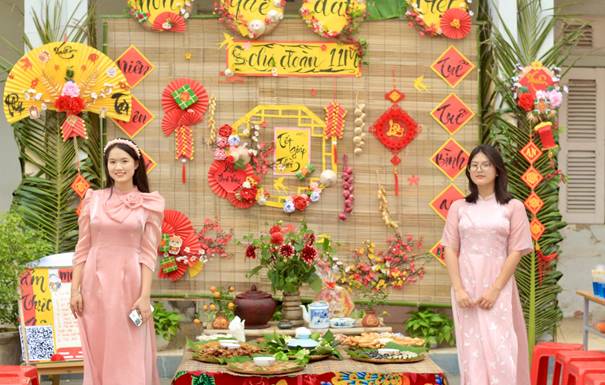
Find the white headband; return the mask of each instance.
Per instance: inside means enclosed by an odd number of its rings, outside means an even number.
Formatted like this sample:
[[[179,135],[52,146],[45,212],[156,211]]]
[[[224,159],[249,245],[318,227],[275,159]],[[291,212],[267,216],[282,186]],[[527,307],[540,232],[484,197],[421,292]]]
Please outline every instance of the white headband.
[[[141,154],[140,150],[137,145],[133,142],[129,140],[121,138],[116,138],[109,141],[104,148],[104,152],[105,154],[110,146],[117,144],[122,144],[126,145],[135,151],[135,152],[138,156],[138,158],[141,158]]]

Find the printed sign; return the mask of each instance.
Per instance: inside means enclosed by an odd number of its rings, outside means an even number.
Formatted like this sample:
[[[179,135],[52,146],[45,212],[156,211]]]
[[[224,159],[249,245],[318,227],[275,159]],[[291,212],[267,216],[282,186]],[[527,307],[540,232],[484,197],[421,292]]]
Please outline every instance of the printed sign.
[[[132,96],[132,112],[130,117],[130,121],[126,122],[112,119],[115,124],[119,127],[132,139],[146,126],[154,119],[153,113],[146,108],[135,96]]]
[[[465,196],[460,189],[451,183],[449,186],[448,186],[430,202],[430,207],[444,220],[446,220],[448,212],[450,208],[452,203],[457,200],[461,199]]]
[[[275,139],[274,137],[275,150],[274,154],[275,160],[274,173],[277,175],[289,175],[294,174],[309,164],[310,158],[311,139],[309,129],[299,128],[275,128]]]
[[[474,113],[457,95],[452,93],[439,103],[437,107],[435,107],[431,113],[433,117],[448,133],[453,135],[465,125],[469,121],[473,118]]]
[[[451,87],[456,87],[476,66],[468,60],[458,49],[453,46],[449,46],[437,59],[431,66],[432,70]]]
[[[469,154],[454,138],[450,138],[432,155],[431,162],[451,180],[453,180],[461,174],[465,169],[469,158]]]
[[[154,70],[154,66],[134,45],[130,45],[115,62],[124,75],[131,88],[133,88]]]

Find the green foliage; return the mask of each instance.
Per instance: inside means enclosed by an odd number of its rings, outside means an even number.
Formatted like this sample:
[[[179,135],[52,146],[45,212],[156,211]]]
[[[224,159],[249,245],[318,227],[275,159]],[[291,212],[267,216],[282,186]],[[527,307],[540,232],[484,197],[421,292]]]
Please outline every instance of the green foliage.
[[[301,347],[294,347],[288,346],[288,342],[291,338],[276,333],[265,335],[261,344],[261,347],[266,351],[272,354],[277,354],[288,359],[295,359],[300,358],[306,355],[308,360],[308,356],[318,355],[330,355],[338,359],[343,359],[337,347],[337,343],[333,334],[328,330],[323,336],[317,332],[312,334],[311,338],[319,342],[318,346],[312,349],[305,349]],[[300,352],[304,350],[304,354]]]
[[[32,230],[26,226],[21,216],[14,212],[10,212],[0,216],[0,325],[18,325],[18,310],[17,306],[18,296],[18,288],[21,273],[25,270],[27,264],[49,254],[52,249],[51,245],[41,237],[40,232]]]
[[[482,39],[481,60],[482,72],[480,82],[482,105],[481,117],[482,141],[498,148],[504,159],[509,178],[509,189],[516,198],[524,201],[531,192],[520,178],[530,165],[518,151],[528,143],[531,126],[524,111],[517,108],[509,80],[516,75],[516,65],[528,65],[535,61],[541,61],[545,67],[562,66],[570,56],[571,50],[580,36],[583,28],[578,28],[576,32],[555,37],[553,47],[546,47],[548,38],[563,17],[544,16],[539,0],[518,0],[517,35],[505,27],[498,31],[489,20],[487,1],[480,2],[479,19],[486,21],[480,35]],[[516,277],[528,332],[530,352],[536,340],[546,333],[554,334],[556,327],[562,316],[557,300],[557,294],[562,290],[558,284],[561,274],[556,269],[556,262],[551,263],[552,269],[545,272],[543,283],[539,282],[537,253],[532,253],[523,257],[516,271]],[[544,180],[535,190],[545,203],[537,217],[547,229],[538,243],[544,255],[561,252],[558,243],[563,239],[558,231],[565,226],[558,208],[559,182],[557,178]],[[552,164],[545,153],[534,165],[542,175],[548,175],[558,166],[557,151],[551,151]],[[505,25],[501,15],[496,15],[500,25]],[[560,9],[556,9],[555,14],[560,15]]]
[[[155,333],[160,336],[167,341],[170,341],[177,333],[180,327],[180,320],[181,318],[180,313],[166,310],[162,303],[158,302],[154,304],[153,320],[154,320]]]
[[[410,313],[410,317],[405,323],[405,327],[407,334],[413,337],[419,337],[425,339],[425,345],[428,346],[446,343],[451,346],[455,344],[454,327],[453,320],[449,317],[443,314],[435,312],[429,309],[421,308],[418,311]]]
[[[13,125],[15,139],[18,147],[22,178],[21,182],[14,194],[12,208],[18,210],[29,227],[40,231],[41,238],[51,243],[55,253],[73,250],[77,241],[78,233],[77,217],[75,211],[79,199],[70,187],[77,173],[75,164],[77,152],[73,141],[63,142],[60,127],[66,114],[53,111],[46,111],[41,118],[36,120],[27,118]],[[31,11],[35,27],[42,44],[65,40],[79,42],[84,42],[88,39],[87,30],[88,19],[80,20],[75,19],[75,8],[69,15],[66,22],[62,21],[62,14],[66,13],[62,1],[49,1],[44,3],[41,13]],[[83,117],[86,123],[88,139],[78,143],[81,161],[81,173],[93,187],[99,187],[101,183],[102,169],[101,136],[98,116],[84,113]],[[0,58],[0,72],[7,74],[21,55],[21,50],[14,46],[15,58]],[[29,49],[34,48],[25,35],[22,40]]]

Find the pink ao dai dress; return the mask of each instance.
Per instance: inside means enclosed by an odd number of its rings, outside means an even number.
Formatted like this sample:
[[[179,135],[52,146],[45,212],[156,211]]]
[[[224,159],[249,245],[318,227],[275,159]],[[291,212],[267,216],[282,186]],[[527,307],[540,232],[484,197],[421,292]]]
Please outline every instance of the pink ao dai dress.
[[[461,385],[529,385],[528,345],[524,319],[514,275],[505,285],[492,308],[487,311],[476,306],[469,308],[459,308],[456,302],[453,288],[451,293]],[[528,220],[524,206],[519,200],[513,199],[505,205],[499,204],[493,194],[486,198],[479,197],[476,203],[468,203],[463,199],[454,202],[449,211],[441,242],[445,246],[458,251],[458,262],[463,287],[473,301],[477,301],[481,296],[496,280],[509,253],[517,250],[524,255],[534,250]]]
[[[79,324],[84,358],[84,376],[83,385],[160,385],[156,362],[155,335],[153,321],[149,321],[137,328],[128,317],[134,303],[140,295],[141,285],[141,263],[154,271],[156,262],[157,248],[160,239],[164,205],[164,199],[157,192],[143,193],[136,190],[123,194],[114,188],[94,191],[88,190],[82,204],[79,219],[79,237],[72,265],[84,263],[81,286],[84,308]]]

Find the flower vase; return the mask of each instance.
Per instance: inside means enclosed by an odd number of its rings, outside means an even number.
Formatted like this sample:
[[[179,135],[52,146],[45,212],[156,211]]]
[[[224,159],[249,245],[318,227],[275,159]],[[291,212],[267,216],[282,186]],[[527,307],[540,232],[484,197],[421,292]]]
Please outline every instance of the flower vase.
[[[365,314],[361,322],[363,327],[376,327],[380,326],[380,320],[377,315],[374,309],[368,309],[365,313]]]
[[[301,326],[304,324],[303,319],[303,315],[302,310],[300,306],[302,304],[299,289],[295,292],[290,293],[286,292],[283,293],[282,312],[282,319],[289,321],[292,326]]]

